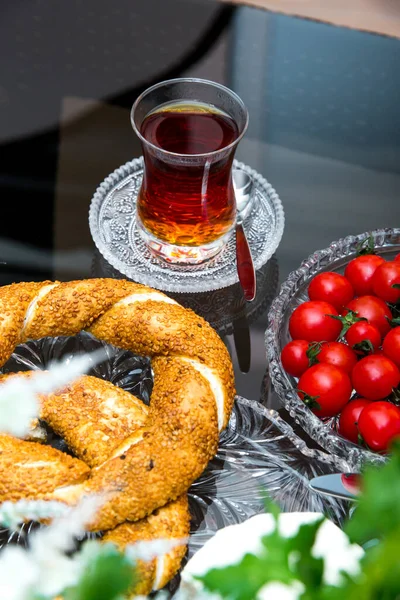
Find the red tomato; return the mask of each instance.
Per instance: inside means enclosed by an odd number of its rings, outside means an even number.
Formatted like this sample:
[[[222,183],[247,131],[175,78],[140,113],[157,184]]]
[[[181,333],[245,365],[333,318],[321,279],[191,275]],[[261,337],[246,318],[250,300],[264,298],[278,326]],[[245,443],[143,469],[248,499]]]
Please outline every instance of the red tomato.
[[[374,296],[366,295],[368,296],[362,296],[351,301],[346,308],[355,312],[359,318],[365,318],[368,322],[376,327],[380,332],[382,337],[384,337],[391,327],[389,322],[392,318],[392,315],[388,307],[384,301]]]
[[[299,395],[311,409],[313,413],[320,417],[330,417],[339,413],[345,404],[347,404],[352,392],[352,387],[349,376],[341,369],[329,364],[318,364],[309,368],[301,377],[298,383]]]
[[[311,342],[328,341],[333,341],[339,336],[341,329],[341,323],[329,315],[339,316],[336,310],[331,304],[320,301],[309,301],[303,303],[296,308],[290,318],[289,325],[290,336],[294,339],[303,339]]]
[[[393,285],[400,285],[400,261],[394,261],[392,262],[386,262],[378,267],[375,272],[373,278],[373,291],[375,295],[387,302],[395,304],[400,300],[400,288],[393,287]]]
[[[377,452],[387,452],[389,446],[392,440],[400,435],[400,409],[391,403],[384,401],[373,402],[362,411],[359,417],[358,424],[358,431],[369,448]]]
[[[372,279],[375,271],[378,266],[385,262],[383,258],[379,256],[371,254],[372,255],[363,255],[356,258],[349,262],[345,269],[344,275],[350,282],[353,288],[355,295],[360,296],[367,295],[372,293]]]
[[[357,357],[354,351],[348,346],[340,342],[328,342],[323,344],[316,357],[317,361],[320,363],[326,363],[331,364],[343,370],[347,373],[350,374],[357,361]]]
[[[350,473],[350,474],[344,472],[341,476],[341,481],[345,489],[351,493],[356,496],[360,494],[362,482],[362,478],[360,474]]]
[[[375,355],[367,356],[359,361],[354,368],[351,375],[354,388],[359,395],[371,400],[380,400],[389,396],[392,392],[393,388],[396,388],[400,381],[400,373],[396,365],[384,355]]]
[[[375,352],[373,353],[376,355],[382,355],[384,354],[382,348],[380,348]]]
[[[400,370],[400,327],[396,328],[391,330],[386,336],[383,343],[383,354],[394,362]]]
[[[358,428],[357,426],[360,414],[367,405],[371,404],[370,400],[363,398],[357,398],[350,401],[343,409],[340,415],[338,431],[343,437],[355,443],[358,443]]]
[[[348,280],[341,274],[334,272],[326,272],[315,275],[308,288],[308,293],[310,300],[323,301],[327,302],[334,306],[339,311],[351,301],[354,296],[353,288]]]
[[[396,261],[400,261],[400,252],[399,255],[398,253],[394,259]]]
[[[307,351],[309,347],[309,342],[304,340],[294,340],[285,345],[281,353],[281,358],[282,364],[286,372],[295,377],[299,377],[309,368],[310,364],[309,359],[307,355]]]
[[[366,321],[358,321],[350,327],[345,336],[346,340],[356,353],[361,355],[376,351],[378,350],[382,340],[380,332],[377,328]]]

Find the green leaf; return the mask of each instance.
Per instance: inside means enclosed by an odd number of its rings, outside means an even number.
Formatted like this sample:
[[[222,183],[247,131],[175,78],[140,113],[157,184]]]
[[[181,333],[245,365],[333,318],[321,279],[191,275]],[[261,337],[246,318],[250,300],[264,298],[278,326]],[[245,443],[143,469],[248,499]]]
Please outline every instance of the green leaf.
[[[281,538],[277,525],[272,532],[261,539],[263,550],[258,557],[248,553],[238,564],[221,569],[214,569],[202,577],[198,577],[209,591],[219,593],[221,597],[233,600],[254,600],[260,588],[274,580],[290,586],[295,580],[304,584],[304,591],[301,596],[301,600],[400,600],[400,441],[391,447],[391,458],[387,464],[376,467],[367,467],[363,475],[363,490],[355,510],[345,529],[352,541],[364,545],[365,555],[361,565],[362,571],[356,577],[343,573],[339,587],[326,585],[323,581],[324,560],[312,556],[312,549],[322,520],[309,524],[302,525],[296,535],[291,538]]]
[[[356,250],[357,256],[365,255],[370,254],[376,254],[375,249],[374,243],[374,239],[372,234],[370,234],[368,238],[367,238],[359,244],[357,246]]]
[[[400,389],[399,387],[397,388],[393,388],[392,392],[389,397],[390,402],[391,402],[397,406],[400,406]]]
[[[315,409],[316,410],[320,410],[321,408],[320,404],[317,401],[320,396],[319,395],[315,396],[312,396],[308,394],[302,390],[298,389],[296,389],[296,391],[306,406],[311,410]]]
[[[353,345],[352,349],[360,353],[360,352],[365,356],[369,354],[374,353],[374,348],[371,341],[369,339],[365,339]]]
[[[343,574],[343,576],[345,583],[339,587],[329,586],[325,586],[318,597],[318,600],[372,600],[367,589],[363,591],[361,588],[359,580],[349,578],[348,574]],[[379,600],[379,598],[374,598],[374,600]]]
[[[229,598],[233,600],[254,600],[260,588],[269,581],[285,580],[288,584],[291,581],[290,572],[285,573],[279,570],[275,573],[272,569],[272,565],[275,561],[270,562],[263,560],[256,556],[250,554],[246,554],[238,565],[229,566],[222,569],[211,569],[205,576],[197,577],[209,591],[218,593],[224,598]]]
[[[280,512],[281,512],[279,506],[266,494],[263,500],[264,505],[266,514],[267,513],[271,513],[274,518],[276,524],[278,521],[279,516]]]
[[[344,336],[353,324],[360,321],[366,321],[367,319],[363,317],[358,317],[358,311],[347,310],[349,311],[343,316],[332,315],[330,314],[324,315],[332,318],[332,319],[340,321],[342,324],[342,328],[340,333],[338,337],[338,341],[339,340],[344,337]]]
[[[396,528],[382,542],[368,549],[362,562],[362,573],[356,578],[348,583],[346,587],[342,590],[342,600],[395,600],[400,598],[400,556],[399,552],[400,534],[400,529]],[[329,596],[326,600],[332,600]]]
[[[258,555],[246,554],[238,564],[226,567],[212,569],[204,575],[195,578],[201,581],[207,590],[217,593],[224,598],[232,600],[254,600],[260,588],[272,581],[278,581],[289,585],[294,579],[289,566],[289,551],[288,540],[280,535],[277,522],[276,521],[274,530],[260,539],[264,550]]]
[[[315,590],[319,589],[322,584],[324,566],[324,562],[322,558],[316,558],[312,556],[312,549],[314,545],[317,534],[324,520],[322,517],[315,522],[301,525],[296,535],[287,540],[288,552],[291,556],[292,560],[292,565],[296,578],[303,582],[308,590],[308,588]]]
[[[319,362],[317,357],[321,350],[322,344],[321,342],[317,342],[313,343],[310,343],[310,344],[306,352],[306,355],[309,360],[309,365],[310,367],[316,364]]]
[[[387,464],[368,468],[363,475],[363,492],[359,498],[358,504],[351,519],[347,524],[346,531],[353,542],[363,543],[376,537],[381,537],[389,534],[395,529],[400,527],[400,446],[398,442],[392,445],[392,458]]]
[[[136,579],[134,570],[131,564],[124,554],[120,553],[114,544],[98,544],[97,552],[91,554],[90,560],[87,559],[86,568],[77,586],[68,590],[64,595],[65,600],[117,600],[119,596],[127,592],[134,584]]]
[[[388,306],[392,314],[393,319],[392,322],[389,318],[388,320],[390,324],[391,322],[392,327],[396,326],[396,322],[395,321],[400,317],[400,303],[398,302],[394,304],[392,303],[388,303]],[[393,325],[392,323],[394,321]]]
[[[261,587],[273,581],[289,585],[297,580],[303,583],[306,589],[312,591],[305,598],[317,600],[322,584],[324,565],[323,559],[312,557],[312,551],[316,536],[323,519],[320,519],[314,523],[302,525],[296,535],[291,538],[282,537],[277,526],[271,533],[262,537],[261,542],[264,549],[259,555],[246,554],[238,564],[210,570],[205,576],[197,577],[209,591],[217,593],[224,598],[229,598],[233,600],[253,600]]]

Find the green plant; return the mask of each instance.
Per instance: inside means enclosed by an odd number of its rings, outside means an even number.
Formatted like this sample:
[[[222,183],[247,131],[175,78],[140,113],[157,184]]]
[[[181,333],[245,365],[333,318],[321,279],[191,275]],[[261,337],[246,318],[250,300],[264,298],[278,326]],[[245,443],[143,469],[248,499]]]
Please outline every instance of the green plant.
[[[400,442],[393,445],[391,460],[383,467],[366,469],[363,479],[363,491],[352,517],[344,526],[350,542],[364,545],[365,553],[360,562],[359,572],[355,574],[344,573],[336,585],[327,584],[323,579],[324,560],[315,556],[313,550],[318,533],[323,521],[301,526],[293,538],[283,538],[279,533],[277,524],[279,511],[275,509],[276,526],[272,533],[262,538],[262,551],[256,555],[247,553],[238,564],[211,570],[197,579],[201,581],[205,590],[231,600],[251,600],[258,597],[263,588],[274,582],[280,582],[293,591],[292,597],[301,600],[400,600]],[[279,600],[267,594],[260,597],[274,600]]]

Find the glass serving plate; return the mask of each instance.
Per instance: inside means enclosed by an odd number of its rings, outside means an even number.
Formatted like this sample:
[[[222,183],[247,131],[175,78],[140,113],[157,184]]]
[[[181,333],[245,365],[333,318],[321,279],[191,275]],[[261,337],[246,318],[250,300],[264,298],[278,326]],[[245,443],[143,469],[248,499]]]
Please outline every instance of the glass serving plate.
[[[265,338],[271,381],[281,401],[290,414],[309,436],[332,455],[337,465],[344,470],[359,471],[366,462],[376,464],[383,463],[386,459],[346,440],[335,431],[336,419],[321,421],[301,400],[295,391],[297,380],[284,371],[280,358],[281,350],[291,338],[288,330],[289,318],[296,307],[308,299],[307,290],[310,280],[318,273],[328,271],[343,273],[347,263],[356,256],[358,246],[372,234],[374,240],[376,253],[390,260],[400,251],[400,228],[395,229],[380,229],[354,236],[349,236],[334,242],[327,248],[317,251],[304,260],[296,271],[292,272],[282,285],[279,294],[271,305]]]
[[[309,480],[318,475],[332,472],[334,464],[330,455],[322,451],[311,449],[275,411],[267,409],[257,402],[237,397],[228,428],[222,433],[218,452],[203,474],[189,489],[190,510],[192,518],[187,558],[191,557],[217,530],[225,526],[238,523],[265,510],[265,497],[271,497],[285,511],[323,511],[336,523],[341,524],[348,511],[348,503],[319,495],[310,489]],[[106,348],[107,360],[93,368],[90,374],[108,380],[141,398],[145,403],[149,403],[153,382],[150,360],[116,348],[98,340],[89,334],[83,332],[74,337],[45,338],[20,345],[2,369],[3,373],[35,369],[43,369],[53,360],[66,359],[81,352],[90,352],[100,347]],[[10,543],[27,544],[30,532],[38,526],[33,523],[27,523],[18,531],[0,530],[0,547]],[[66,451],[65,442],[54,434],[49,440],[50,445]],[[169,587],[170,592],[176,588],[177,582],[177,578]]]
[[[172,264],[154,257],[147,248],[139,231],[136,220],[136,203],[143,175],[143,157],[126,163],[109,175],[98,187],[92,199],[89,214],[89,227],[94,242],[98,250],[110,265],[125,276],[135,281],[167,292],[184,293],[206,292],[231,286],[238,282],[235,235],[231,236],[224,249],[215,257],[204,263],[196,265],[186,265]],[[284,229],[284,210],[278,194],[263,176],[250,167],[235,160],[233,166],[251,176],[253,182],[252,201],[243,223],[251,251],[255,269],[259,270],[272,256],[280,243]]]

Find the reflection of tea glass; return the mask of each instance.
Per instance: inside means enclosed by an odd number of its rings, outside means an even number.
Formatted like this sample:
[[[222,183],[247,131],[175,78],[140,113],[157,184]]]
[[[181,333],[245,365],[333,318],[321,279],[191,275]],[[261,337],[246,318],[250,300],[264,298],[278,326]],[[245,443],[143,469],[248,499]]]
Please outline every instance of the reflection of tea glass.
[[[243,220],[249,215],[253,204],[254,194],[254,183],[251,175],[239,167],[233,169],[232,173],[235,192],[238,216]]]
[[[218,254],[225,246],[235,226],[236,206],[232,175],[232,165],[236,148],[247,127],[248,113],[242,101],[234,92],[219,84],[204,80],[187,78],[162,82],[146,90],[134,103],[131,113],[132,126],[141,141],[144,159],[144,175],[137,202],[137,223],[141,234],[152,253],[171,263],[196,264],[206,261]]]

